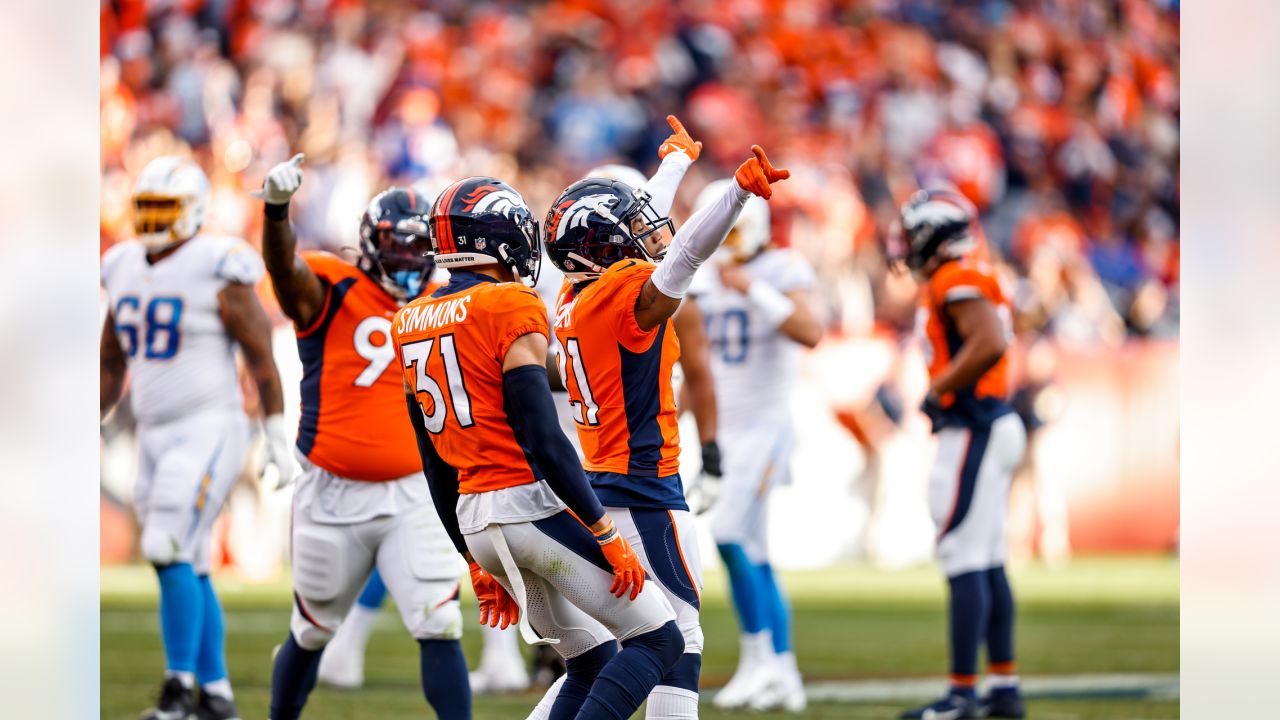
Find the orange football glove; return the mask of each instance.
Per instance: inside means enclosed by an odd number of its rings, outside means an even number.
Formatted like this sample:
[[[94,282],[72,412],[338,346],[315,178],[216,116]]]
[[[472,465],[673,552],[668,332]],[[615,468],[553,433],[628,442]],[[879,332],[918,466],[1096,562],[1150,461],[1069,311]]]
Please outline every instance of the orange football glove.
[[[667,121],[674,132],[659,146],[658,153],[660,158],[664,158],[672,152],[683,151],[691,160],[696,161],[700,154],[702,147],[702,142],[693,140],[681,122],[673,115],[667,115]]]
[[[617,529],[611,521],[608,528],[595,535],[601,549],[614,571],[614,579],[610,591],[617,597],[621,597],[631,587],[630,599],[634,601],[642,589],[645,581],[645,572],[633,548]]]
[[[468,567],[480,610],[480,623],[493,628],[500,627],[504,629],[518,622],[519,614],[519,606],[507,591],[494,577],[475,562],[471,562]]]
[[[787,169],[775,169],[769,161],[763,149],[757,144],[751,147],[754,156],[741,164],[735,173],[736,182],[744,189],[767,200],[772,196],[771,183],[789,178],[790,174]]]

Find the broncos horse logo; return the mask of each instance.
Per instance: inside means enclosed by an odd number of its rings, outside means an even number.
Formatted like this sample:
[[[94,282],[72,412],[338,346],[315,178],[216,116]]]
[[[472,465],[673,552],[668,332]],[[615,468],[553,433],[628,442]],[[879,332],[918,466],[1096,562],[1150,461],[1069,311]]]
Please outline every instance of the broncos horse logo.
[[[527,208],[521,196],[513,190],[505,189],[492,185],[482,185],[475,188],[463,198],[463,211],[478,213],[495,212],[509,218],[517,208]]]
[[[569,229],[585,226],[590,215],[602,211],[602,215],[609,216],[609,211],[617,204],[619,199],[612,194],[602,193],[585,196],[574,201],[553,220],[554,226],[554,235],[556,240],[560,240]]]

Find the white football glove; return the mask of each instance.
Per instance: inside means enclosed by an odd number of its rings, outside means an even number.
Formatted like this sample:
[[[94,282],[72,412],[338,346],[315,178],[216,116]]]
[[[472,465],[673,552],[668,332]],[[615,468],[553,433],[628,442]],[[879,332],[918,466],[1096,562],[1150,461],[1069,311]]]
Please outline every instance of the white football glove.
[[[263,425],[265,439],[266,463],[261,474],[264,484],[271,486],[275,490],[281,490],[293,483],[300,471],[293,454],[293,445],[289,440],[282,415],[274,415],[264,418]],[[272,466],[275,471],[274,485],[270,481],[269,470]]]
[[[303,175],[300,166],[304,159],[304,153],[298,153],[288,161],[277,164],[269,171],[264,179],[262,189],[249,193],[254,197],[272,205],[283,205],[289,202],[293,194],[297,192],[302,182]]]
[[[711,475],[701,471],[686,489],[686,499],[691,512],[696,515],[701,515],[709,511],[716,502],[721,492],[722,480],[719,476]]]

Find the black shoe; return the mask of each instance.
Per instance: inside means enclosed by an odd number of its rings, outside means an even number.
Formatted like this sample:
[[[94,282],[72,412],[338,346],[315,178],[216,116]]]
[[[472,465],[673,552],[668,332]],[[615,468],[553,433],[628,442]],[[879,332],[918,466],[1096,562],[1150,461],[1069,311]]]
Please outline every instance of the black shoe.
[[[192,690],[184,686],[177,677],[171,677],[164,682],[157,701],[156,706],[144,712],[139,720],[190,720],[194,719],[195,704],[194,695]]]
[[[202,691],[195,709],[197,720],[240,720],[240,715],[233,701],[225,697],[208,693]]]
[[[987,716],[991,718],[1024,718],[1026,714],[1021,694],[1017,687],[995,688],[984,700]]]
[[[963,720],[986,717],[984,705],[975,698],[953,693],[939,700],[924,706],[903,712],[899,717],[902,720]]]

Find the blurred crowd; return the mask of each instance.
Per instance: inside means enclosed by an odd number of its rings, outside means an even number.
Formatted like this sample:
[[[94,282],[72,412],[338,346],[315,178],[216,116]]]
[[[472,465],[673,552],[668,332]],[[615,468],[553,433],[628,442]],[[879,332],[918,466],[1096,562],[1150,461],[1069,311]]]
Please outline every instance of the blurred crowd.
[[[539,3],[375,0],[103,0],[101,8],[101,240],[103,248],[131,234],[129,195],[133,178],[148,159],[162,153],[191,154],[207,170],[213,187],[210,229],[259,241],[259,203],[248,196],[272,164],[304,151],[306,178],[292,215],[304,244],[343,252],[354,246],[358,218],[369,198],[388,184],[422,183],[425,190],[469,174],[494,174],[514,184],[539,215],[566,184],[602,161],[626,162],[648,172],[655,167],[668,113],[676,113],[707,148],[689,176],[674,216],[682,219],[701,184],[729,174],[757,142],[794,174],[772,200],[776,239],[803,252],[819,270],[822,308],[834,334],[906,333],[911,328],[915,287],[911,279],[888,271],[881,248],[901,202],[922,184],[952,183],[979,207],[992,253],[1015,295],[1020,335],[1070,346],[1114,348],[1135,337],[1176,337],[1179,311],[1179,0],[555,0]]]

